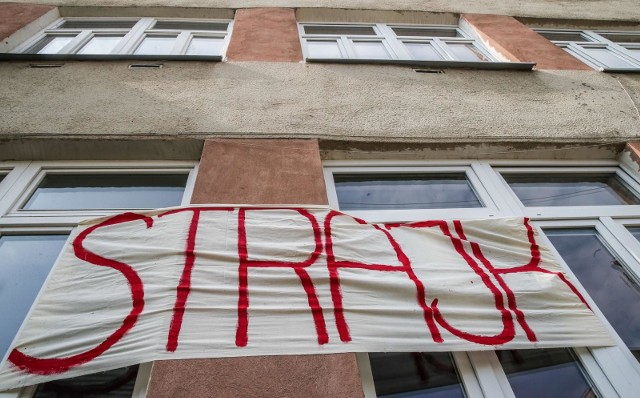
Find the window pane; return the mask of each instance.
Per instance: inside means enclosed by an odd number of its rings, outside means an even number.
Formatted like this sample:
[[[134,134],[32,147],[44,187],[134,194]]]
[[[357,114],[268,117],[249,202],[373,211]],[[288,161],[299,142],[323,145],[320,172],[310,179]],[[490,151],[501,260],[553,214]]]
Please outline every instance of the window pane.
[[[175,206],[180,204],[187,178],[186,174],[48,174],[41,183],[23,208],[29,210],[120,209],[153,208]]]
[[[631,68],[635,67],[635,66],[622,58],[612,51],[605,47],[599,48],[592,48],[582,47],[583,51],[587,54],[595,59],[599,62],[604,66],[610,68]]]
[[[411,36],[434,37],[461,37],[456,28],[452,27],[452,28],[439,29],[431,28],[404,27],[394,27],[393,30],[397,36]]]
[[[221,55],[224,40],[221,38],[193,37],[187,49],[186,54],[189,55]]]
[[[307,47],[309,54],[309,58],[333,58],[337,59],[342,57],[337,41],[313,41],[307,41]]]
[[[147,36],[137,48],[134,53],[144,55],[165,55],[170,53],[176,40],[176,36]]]
[[[624,33],[597,33],[601,36],[611,41],[621,43],[640,43],[640,34]]]
[[[487,61],[488,59],[472,44],[466,44],[462,43],[458,44],[452,43],[448,43],[448,48],[453,54],[455,60],[462,61],[469,61],[473,62],[480,61]]]
[[[101,35],[99,36],[95,36],[77,52],[80,54],[109,54],[122,39],[123,35],[113,35],[105,36]]]
[[[327,26],[305,26],[304,28],[305,34],[330,35],[374,35],[376,34],[372,26],[333,26],[329,25]]]
[[[357,58],[362,59],[388,59],[391,57],[382,42],[368,41],[353,41]]]
[[[334,179],[339,203],[341,210],[392,209],[426,209],[449,208],[467,208],[482,207],[464,173],[447,173],[445,174],[383,174],[351,175],[335,174]]]
[[[541,35],[549,40],[554,41],[563,41],[584,42],[588,42],[593,41],[586,36],[578,32],[537,32]]]
[[[403,42],[411,54],[413,59],[420,60],[440,60],[444,59],[440,55],[430,43],[410,42]]]
[[[0,239],[0,313],[2,317],[0,332],[0,359],[4,356],[36,297],[63,245],[67,238],[67,235],[2,235]]]
[[[465,396],[453,359],[449,353],[369,353],[377,397],[398,397],[453,398]]]
[[[130,29],[139,21],[135,20],[104,20],[88,19],[86,20],[65,20],[63,24],[58,28],[63,29],[103,29],[107,28],[116,29],[116,28],[123,29]]]
[[[627,227],[627,228],[629,231],[634,237],[634,238],[640,242],[640,227]]]
[[[26,51],[24,52],[34,54],[34,53],[41,54],[54,54],[58,53],[61,49],[72,41],[76,36],[60,36],[48,35]]]
[[[516,397],[523,398],[555,397],[578,398],[596,397],[596,395],[581,371],[579,363],[573,357],[568,348],[554,349],[510,350],[496,352]]]
[[[640,288],[634,278],[628,274],[624,267],[610,252],[600,240],[595,229],[559,229],[555,230],[545,229],[545,233],[584,287],[619,335],[632,351],[636,357],[640,359],[640,297]]]
[[[523,204],[527,206],[579,206],[640,204],[640,199],[638,199],[615,173],[573,174],[551,174],[538,173],[534,174],[503,174],[504,178]]]
[[[223,22],[205,22],[171,21],[157,21],[152,29],[158,30],[161,29],[171,30],[194,31],[226,31],[229,23]]]
[[[97,398],[101,397],[118,398],[130,398],[132,395],[138,370],[138,365],[129,367],[72,378],[54,381],[39,385],[33,398],[64,398],[68,397],[87,398]]]

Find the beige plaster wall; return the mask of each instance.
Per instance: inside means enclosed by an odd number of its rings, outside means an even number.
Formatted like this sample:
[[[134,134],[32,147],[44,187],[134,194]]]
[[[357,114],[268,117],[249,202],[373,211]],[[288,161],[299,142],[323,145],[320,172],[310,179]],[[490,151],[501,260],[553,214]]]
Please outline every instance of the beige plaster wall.
[[[611,20],[640,20],[640,10],[637,0],[510,0],[497,1],[487,0],[355,0],[347,1],[329,0],[144,0],[111,0],[109,6],[129,6],[138,7],[161,6],[224,8],[281,7],[298,8],[302,7],[317,8],[375,9],[382,10],[407,10],[462,13],[485,13],[532,17]],[[20,2],[76,6],[105,6],[105,0],[16,0]]]
[[[364,140],[387,142],[489,142],[516,141],[565,142],[597,141],[618,142],[640,137],[640,117],[637,106],[640,101],[640,75],[613,75],[592,71],[540,71],[530,72],[480,71],[448,69],[436,74],[416,73],[410,67],[398,66],[244,62],[233,63],[167,62],[162,69],[128,69],[128,62],[113,62],[69,62],[58,68],[35,69],[23,62],[0,64],[3,83],[0,87],[0,139],[56,137],[113,139],[131,137],[160,138],[178,135],[184,138],[225,137],[286,137]]]

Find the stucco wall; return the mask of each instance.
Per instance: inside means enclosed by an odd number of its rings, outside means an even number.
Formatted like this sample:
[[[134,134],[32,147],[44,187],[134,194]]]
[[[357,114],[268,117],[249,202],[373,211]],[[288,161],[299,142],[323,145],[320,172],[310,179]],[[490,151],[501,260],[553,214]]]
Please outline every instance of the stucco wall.
[[[135,7],[164,6],[224,8],[277,7],[343,8],[350,9],[407,10],[462,13],[485,13],[520,16],[554,18],[617,20],[640,20],[640,9],[637,0],[506,0],[499,1],[485,0],[354,0],[350,1],[330,0],[111,0],[109,6],[131,6]],[[105,6],[105,0],[18,0],[18,2],[77,6]]]
[[[613,75],[592,71],[547,71],[527,72],[446,70],[440,74],[416,73],[409,67],[397,66],[244,62],[234,63],[193,63],[167,62],[162,69],[127,69],[127,62],[70,62],[59,68],[35,69],[25,63],[0,63],[0,104],[3,110],[0,120],[0,138],[37,137],[51,136],[115,138],[134,136],[160,137],[179,134],[185,137],[221,136],[351,138],[355,140],[439,142],[480,141],[538,141],[595,140],[622,141],[640,137],[640,125],[637,104],[640,100],[640,75]]]

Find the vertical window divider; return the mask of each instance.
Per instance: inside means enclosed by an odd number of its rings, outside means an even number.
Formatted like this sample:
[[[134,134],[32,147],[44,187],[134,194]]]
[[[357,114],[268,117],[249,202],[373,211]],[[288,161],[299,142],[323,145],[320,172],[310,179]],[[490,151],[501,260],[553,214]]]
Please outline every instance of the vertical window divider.
[[[64,46],[60,51],[64,53],[76,53],[92,36],[91,30],[81,30],[71,42]]]
[[[618,395],[613,386],[594,357],[589,349],[585,347],[574,347],[572,350],[580,363],[583,370],[583,376],[590,381],[592,386],[596,389],[600,396],[607,397],[614,397]]]
[[[466,352],[455,351],[457,352],[451,352],[455,365],[458,370],[461,382],[468,398],[480,397],[484,396],[482,389],[472,366],[469,358]]]
[[[178,36],[171,51],[171,55],[178,55],[185,54],[190,41],[193,35],[191,31],[182,31]]]
[[[494,351],[474,351],[468,353],[468,357],[480,386],[485,397],[498,398],[515,398],[513,391],[502,368]]]
[[[124,37],[121,41],[112,51],[113,54],[124,53],[132,53],[136,47],[140,44],[145,35],[145,31],[150,28],[155,21],[155,19],[146,17],[140,19],[131,29]]]
[[[377,396],[372,372],[371,365],[368,353],[364,352],[355,353],[356,357],[357,364],[363,388],[364,398],[376,398]]]

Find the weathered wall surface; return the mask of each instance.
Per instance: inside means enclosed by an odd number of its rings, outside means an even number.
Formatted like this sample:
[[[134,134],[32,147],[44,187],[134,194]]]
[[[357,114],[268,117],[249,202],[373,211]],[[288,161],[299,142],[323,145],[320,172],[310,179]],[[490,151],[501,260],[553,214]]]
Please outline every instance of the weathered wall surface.
[[[59,68],[36,69],[23,62],[0,64],[3,83],[0,87],[0,139],[55,136],[108,138],[181,136],[185,138],[213,136],[350,138],[356,140],[429,142],[492,141],[561,141],[598,140],[621,141],[640,137],[640,117],[637,106],[640,95],[640,76],[606,74],[594,71],[542,71],[530,72],[478,71],[447,69],[437,74],[417,73],[405,66],[393,66],[244,62],[233,63],[167,62],[162,69],[128,69],[126,62],[70,62]]]
[[[640,20],[640,10],[637,0],[530,0],[526,1],[516,0],[493,1],[489,0],[461,0],[455,1],[439,0],[355,0],[347,2],[342,0],[111,0],[109,6],[151,7],[156,6],[179,7],[238,8],[267,7],[276,7],[297,8],[301,7],[318,8],[333,8],[387,10],[406,10],[461,13],[483,13],[532,17],[611,20]],[[18,2],[76,6],[104,6],[104,0],[18,0]]]

